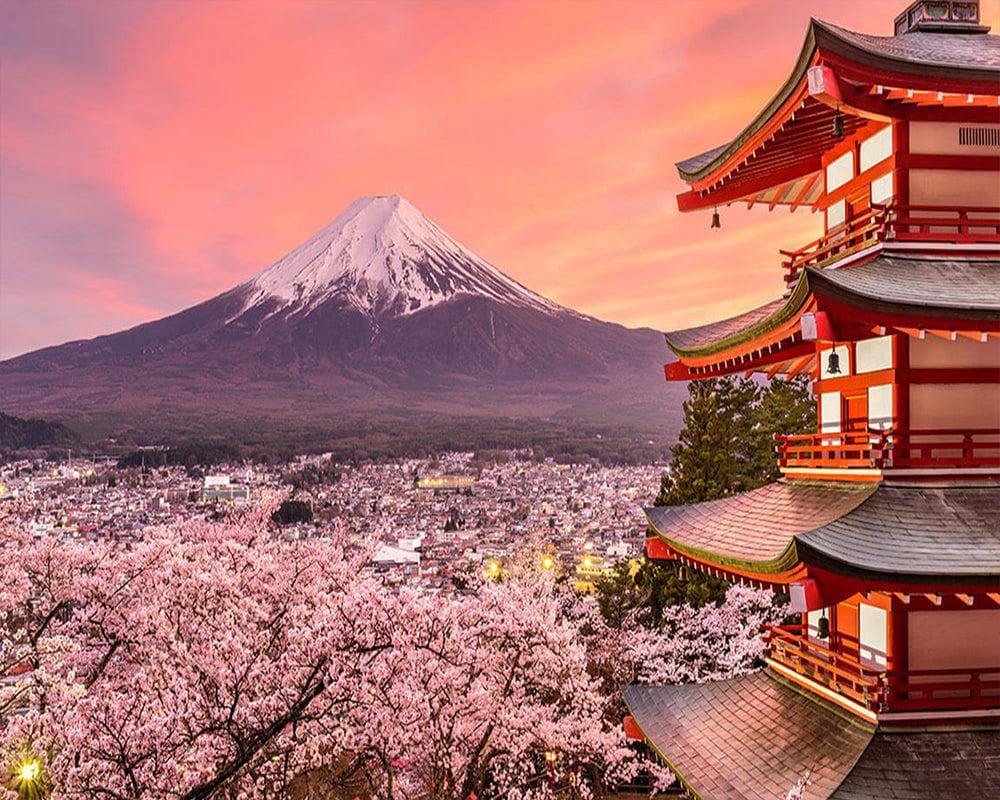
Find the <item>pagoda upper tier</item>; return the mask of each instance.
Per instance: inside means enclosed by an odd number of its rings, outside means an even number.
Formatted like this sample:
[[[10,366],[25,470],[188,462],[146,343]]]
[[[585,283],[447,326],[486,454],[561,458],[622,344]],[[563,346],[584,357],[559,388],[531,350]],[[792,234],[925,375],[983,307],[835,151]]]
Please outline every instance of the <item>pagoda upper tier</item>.
[[[681,177],[691,188],[677,197],[681,211],[709,208],[738,201],[775,205],[824,207],[824,170],[833,151],[842,150],[853,139],[866,138],[889,122],[917,123],[914,146],[896,154],[894,167],[924,169],[940,161],[932,156],[990,156],[989,146],[996,147],[996,135],[977,129],[997,122],[1000,75],[1000,40],[979,23],[979,3],[957,0],[914,3],[907,13],[915,19],[909,26],[896,24],[896,36],[878,36],[850,31],[813,19],[792,73],[763,110],[732,140],[676,164]],[[945,122],[969,127],[966,132],[952,131],[956,146],[937,152],[948,145],[946,134],[931,123]],[[837,141],[831,139],[836,119]],[[894,138],[905,139],[905,129]],[[934,13],[936,25],[927,24]]]
[[[893,37],[856,33],[813,20],[792,74],[759,115],[735,139],[677,165],[689,188],[677,198],[682,212],[741,202],[822,210],[822,233],[811,242],[779,251],[785,292],[770,302],[725,320],[665,334],[677,360],[665,366],[667,380],[693,380],[734,374],[811,377],[818,401],[819,427],[815,434],[779,437],[776,446],[780,466],[786,477],[878,481],[891,472],[896,477],[1000,477],[1000,40],[980,24],[978,1],[918,0],[897,18]]]

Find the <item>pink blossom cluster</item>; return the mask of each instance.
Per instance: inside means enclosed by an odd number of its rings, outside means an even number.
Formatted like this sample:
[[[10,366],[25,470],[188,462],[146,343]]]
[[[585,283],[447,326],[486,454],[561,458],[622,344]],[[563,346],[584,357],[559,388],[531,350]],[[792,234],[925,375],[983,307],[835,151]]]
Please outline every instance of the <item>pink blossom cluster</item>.
[[[365,573],[369,552],[351,546],[341,529],[320,540],[288,541],[269,531],[266,509],[235,519],[156,530],[132,545],[80,543],[54,535],[33,538],[6,523],[0,538],[0,784],[13,791],[18,763],[35,759],[54,798],[202,798],[329,797],[331,786],[361,784],[358,793],[373,797],[454,800],[491,796],[545,797],[551,783],[572,784],[582,798],[643,772],[664,785],[670,772],[647,759],[624,739],[615,683],[622,675],[601,674],[609,664],[630,680],[706,678],[744,668],[755,646],[737,635],[732,653],[708,665],[694,655],[699,637],[724,636],[752,603],[742,589],[721,607],[701,612],[679,610],[670,637],[635,626],[616,632],[604,627],[599,614],[546,572],[527,570],[496,583],[484,581],[462,597],[448,598],[387,591]]]

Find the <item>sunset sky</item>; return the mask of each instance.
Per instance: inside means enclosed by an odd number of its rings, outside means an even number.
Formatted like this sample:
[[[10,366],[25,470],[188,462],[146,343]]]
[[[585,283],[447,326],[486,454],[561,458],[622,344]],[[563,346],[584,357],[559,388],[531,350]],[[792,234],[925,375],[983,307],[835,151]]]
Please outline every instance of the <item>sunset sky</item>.
[[[165,315],[218,293],[272,263],[362,195],[401,193],[457,239],[521,282],[558,302],[608,320],[667,329],[706,322],[769,300],[782,290],[777,249],[803,243],[817,234],[821,218],[806,211],[723,208],[723,229],[709,230],[709,213],[679,215],[674,198],[683,188],[672,163],[732,138],[774,92],[794,64],[810,15],[862,31],[886,34],[907,0],[706,0],[643,2],[5,2],[0,10],[0,358],[71,339],[90,337]],[[999,0],[984,0],[984,22],[1000,27]]]

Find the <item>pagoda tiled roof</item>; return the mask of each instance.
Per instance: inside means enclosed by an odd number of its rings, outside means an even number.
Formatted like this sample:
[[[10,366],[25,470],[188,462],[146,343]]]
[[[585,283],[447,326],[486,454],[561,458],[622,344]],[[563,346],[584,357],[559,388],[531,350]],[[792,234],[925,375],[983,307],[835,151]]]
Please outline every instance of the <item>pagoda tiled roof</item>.
[[[944,76],[995,84],[1000,78],[1000,36],[984,33],[949,33],[914,31],[894,36],[879,36],[855,32],[812,18],[800,53],[790,76],[761,112],[732,140],[677,163],[678,172],[684,181],[693,182],[705,177],[719,167],[742,145],[761,129],[795,91],[803,79],[817,48],[833,51],[863,65],[922,76]]]
[[[844,516],[861,504],[876,490],[874,484],[844,483],[798,483],[779,481],[758,489],[717,500],[685,506],[663,506],[647,509],[646,514],[652,528],[677,551],[696,558],[707,557],[714,562],[758,572],[780,572],[795,564],[794,537],[821,527]]]
[[[693,796],[707,800],[771,800],[784,797],[800,778],[809,773],[808,798],[828,798],[846,778],[871,741],[874,729],[807,697],[764,671],[742,677],[709,683],[668,686],[626,686],[622,691],[630,712],[646,738],[682,780]]]
[[[883,252],[866,262],[841,267],[807,268],[789,298],[780,298],[729,318],[700,326],[663,333],[668,345],[681,358],[714,355],[776,330],[790,321],[805,308],[811,294],[823,294],[856,306],[889,312],[924,316],[992,320],[1000,318],[1000,259],[969,258],[965,259]]]
[[[902,580],[966,581],[980,583],[985,577],[1000,584],[1000,484],[930,486],[844,483],[812,483],[779,481],[756,490],[714,501],[686,506],[653,507],[645,512],[652,527],[675,551],[693,558],[758,573],[779,573],[802,561],[843,572]]]
[[[757,336],[769,333],[794,320],[796,315],[802,311],[809,296],[808,282],[801,279],[788,298],[779,298],[750,310],[726,319],[699,326],[664,333],[665,340],[672,351],[681,356],[693,356],[710,355],[751,340]]]
[[[724,681],[674,686],[626,686],[622,691],[629,710],[650,744],[660,753],[694,796],[703,800],[770,800],[783,797],[798,780],[809,774],[804,796],[810,800],[967,800],[971,797],[998,800],[996,772],[1000,751],[1000,730],[877,730],[766,671]]]
[[[750,310],[720,321],[667,333],[668,341],[673,348],[684,351],[702,348],[739,333],[766,320],[785,305],[784,299],[780,298]]]
[[[1000,260],[940,258],[927,256],[895,255],[884,254],[870,261],[842,268],[806,268],[807,276],[814,291],[832,290],[836,293],[872,301],[882,306],[915,306],[920,314],[964,316],[963,312],[974,312],[974,317],[1000,316]]]
[[[890,59],[921,67],[929,66],[964,71],[982,69],[995,80],[1000,80],[1000,36],[985,33],[912,31],[895,36],[882,36],[856,32],[825,22],[817,20],[813,22],[822,32],[821,43],[825,43],[827,37],[835,38],[841,43],[850,45],[880,59]]]
[[[965,800],[970,797],[985,800],[1000,800],[1000,780],[998,774],[1000,759],[1000,730],[956,730],[936,732],[877,732],[854,768],[838,789],[831,795],[830,800],[872,800],[876,798],[891,798],[895,800]]]
[[[881,486],[863,503],[842,517],[797,537],[798,556],[812,562],[827,560],[869,573],[892,573],[896,575],[936,577],[995,577],[1000,587],[1000,484],[962,486]]]

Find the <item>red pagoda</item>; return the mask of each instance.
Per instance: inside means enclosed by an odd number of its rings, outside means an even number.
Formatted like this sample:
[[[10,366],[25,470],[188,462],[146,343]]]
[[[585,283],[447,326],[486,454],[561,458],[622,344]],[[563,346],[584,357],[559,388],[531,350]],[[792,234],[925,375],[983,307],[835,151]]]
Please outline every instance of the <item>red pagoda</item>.
[[[780,799],[806,775],[805,798],[928,800],[1000,798],[1000,39],[980,24],[979,0],[918,0],[896,18],[892,37],[855,33],[813,19],[792,73],[775,96],[735,139],[676,165],[689,189],[677,197],[681,211],[707,210],[742,202],[823,211],[824,234],[810,243],[780,251],[785,296],[730,319],[665,335],[677,359],[666,367],[667,380],[695,380],[726,375],[810,376],[819,408],[815,434],[777,437],[776,452],[783,479],[758,490],[694,506],[650,508],[647,553],[738,582],[788,592],[801,624],[769,628],[765,670],[742,678],[699,685],[625,688],[629,730],[659,753],[694,797],[704,800]]]

